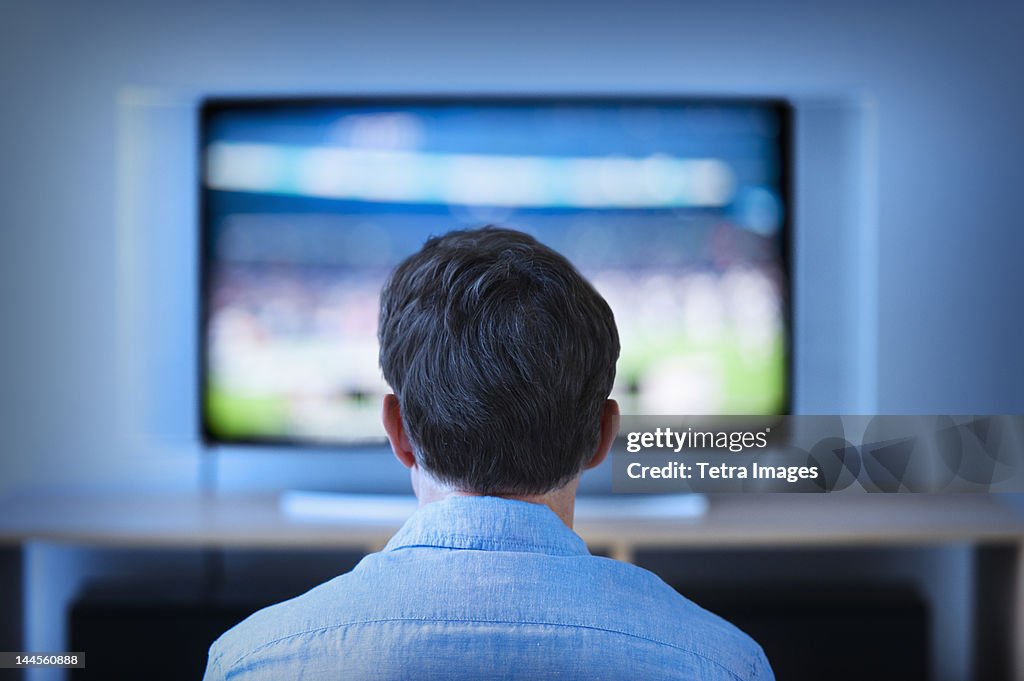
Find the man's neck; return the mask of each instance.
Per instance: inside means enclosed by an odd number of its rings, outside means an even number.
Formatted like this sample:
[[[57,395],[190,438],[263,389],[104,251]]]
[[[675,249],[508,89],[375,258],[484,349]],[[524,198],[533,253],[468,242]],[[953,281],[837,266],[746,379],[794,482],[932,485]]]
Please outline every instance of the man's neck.
[[[574,512],[576,493],[578,485],[578,477],[561,488],[541,495],[489,495],[503,498],[546,506],[553,512],[571,529],[574,523]],[[463,491],[439,484],[429,476],[424,474],[417,466],[412,472],[412,478],[413,488],[421,506],[455,496],[486,496],[475,493]]]

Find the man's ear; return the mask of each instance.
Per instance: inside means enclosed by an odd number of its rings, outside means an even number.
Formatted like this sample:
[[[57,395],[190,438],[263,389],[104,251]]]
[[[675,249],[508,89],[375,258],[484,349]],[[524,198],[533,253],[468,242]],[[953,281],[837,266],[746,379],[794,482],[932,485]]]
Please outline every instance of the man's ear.
[[[382,415],[382,422],[392,449],[396,457],[406,468],[411,468],[417,463],[412,448],[404,431],[399,401],[394,394],[389,394],[384,397]]]
[[[605,401],[600,423],[600,435],[597,449],[591,460],[584,466],[585,470],[597,467],[604,461],[609,452],[619,430],[620,414],[619,406],[615,400],[610,399]]]

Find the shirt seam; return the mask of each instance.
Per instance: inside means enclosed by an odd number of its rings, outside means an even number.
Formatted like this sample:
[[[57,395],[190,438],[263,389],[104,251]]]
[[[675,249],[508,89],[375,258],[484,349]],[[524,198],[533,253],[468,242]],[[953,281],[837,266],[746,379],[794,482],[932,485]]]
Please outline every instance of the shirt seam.
[[[519,540],[497,540],[487,536],[452,533],[447,533],[434,537],[429,534],[415,539],[414,543],[402,543],[389,547],[388,551],[404,548],[423,547],[452,548],[456,549],[473,550],[477,547],[470,546],[454,546],[449,544],[453,541],[461,541],[469,543],[475,543],[495,548],[511,548],[524,549],[531,548],[555,552],[559,555],[586,555],[586,552],[580,552],[577,546],[558,545],[539,542],[530,542]],[[437,543],[446,541],[447,543]]]
[[[298,632],[269,641],[242,655],[230,665],[228,669],[233,669],[245,659],[282,642],[303,636],[351,626],[395,622],[422,622],[489,624],[506,624],[543,626],[590,630],[621,635],[668,647],[701,658],[721,669],[739,681],[743,681],[741,676],[720,662],[699,652],[657,639],[620,630],[590,625],[535,621],[489,619],[418,618],[379,618],[341,623]],[[751,673],[757,673],[756,665],[751,664]]]

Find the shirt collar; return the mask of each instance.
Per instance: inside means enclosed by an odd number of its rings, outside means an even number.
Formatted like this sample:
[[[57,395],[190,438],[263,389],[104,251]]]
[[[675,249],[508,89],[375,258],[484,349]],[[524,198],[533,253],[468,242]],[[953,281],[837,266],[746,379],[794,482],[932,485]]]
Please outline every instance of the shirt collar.
[[[418,546],[429,546],[442,548],[539,553],[554,555],[590,555],[585,544],[553,511],[543,505],[494,497],[478,496],[456,496],[427,504],[418,509],[386,545],[385,551]]]

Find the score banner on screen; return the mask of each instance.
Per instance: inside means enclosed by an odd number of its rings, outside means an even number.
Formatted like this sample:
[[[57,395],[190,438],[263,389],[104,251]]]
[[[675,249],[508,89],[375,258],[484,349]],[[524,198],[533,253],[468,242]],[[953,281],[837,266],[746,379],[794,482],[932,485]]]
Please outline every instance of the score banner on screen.
[[[612,453],[613,491],[620,493],[804,492],[956,493],[1024,492],[1024,416],[623,416]]]

